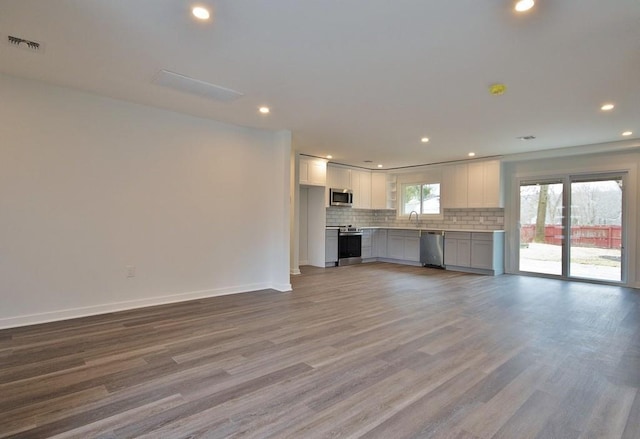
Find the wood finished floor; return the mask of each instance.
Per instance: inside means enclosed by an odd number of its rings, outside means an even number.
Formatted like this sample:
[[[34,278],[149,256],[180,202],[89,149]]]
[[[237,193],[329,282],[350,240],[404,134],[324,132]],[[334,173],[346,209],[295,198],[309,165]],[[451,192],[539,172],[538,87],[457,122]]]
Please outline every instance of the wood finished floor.
[[[328,269],[303,268],[303,274],[293,278],[293,293],[266,291],[208,299],[42,325],[0,331],[0,437],[155,438],[316,438],[325,437],[478,439],[483,438],[640,438],[640,292],[631,289],[513,276],[486,277],[429,269],[379,263]]]

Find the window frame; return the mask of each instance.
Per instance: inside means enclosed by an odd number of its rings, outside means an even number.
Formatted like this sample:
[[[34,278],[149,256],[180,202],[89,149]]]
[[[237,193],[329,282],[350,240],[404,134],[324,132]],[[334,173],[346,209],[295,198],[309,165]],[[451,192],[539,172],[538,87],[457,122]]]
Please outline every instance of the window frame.
[[[409,186],[419,186],[420,188],[419,201],[420,199],[420,205],[418,213],[420,218],[435,220],[439,220],[444,218],[444,215],[442,203],[442,181],[435,179],[423,179],[415,181],[408,181],[400,183],[400,196],[398,197],[397,216],[399,218],[409,218],[410,212],[404,213],[405,201],[405,188]],[[422,192],[425,185],[438,185],[439,189],[438,200],[439,213],[422,213],[423,209],[423,196]]]

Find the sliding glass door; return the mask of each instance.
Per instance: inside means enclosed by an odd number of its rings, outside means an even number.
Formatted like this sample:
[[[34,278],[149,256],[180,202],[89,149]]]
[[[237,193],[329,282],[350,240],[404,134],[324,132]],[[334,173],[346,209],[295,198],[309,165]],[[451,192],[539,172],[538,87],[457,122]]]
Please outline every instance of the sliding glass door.
[[[576,178],[571,181],[569,270],[569,276],[590,279],[612,281],[622,281],[622,275],[622,176],[597,178]]]
[[[553,180],[538,182],[522,183],[520,187],[520,271],[553,275],[563,275],[562,260],[563,248],[563,215],[562,211],[563,185],[562,181]]]
[[[519,257],[519,271],[568,278],[576,278],[613,282],[623,282],[623,185],[624,175],[583,175],[545,180],[520,182],[519,213],[520,236]]]

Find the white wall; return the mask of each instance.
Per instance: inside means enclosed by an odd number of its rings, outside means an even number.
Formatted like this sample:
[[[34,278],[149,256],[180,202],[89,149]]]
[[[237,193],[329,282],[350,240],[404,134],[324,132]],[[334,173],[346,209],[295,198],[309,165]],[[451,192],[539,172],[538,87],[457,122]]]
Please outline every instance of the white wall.
[[[290,225],[290,275],[296,275],[301,274],[299,267],[299,218],[300,214],[299,201],[300,196],[299,173],[299,153],[292,150],[291,152],[290,167],[290,217],[289,221]]]
[[[308,260],[309,265],[325,268],[325,242],[326,220],[325,195],[325,188],[318,186],[308,186],[307,223]]]
[[[298,238],[299,254],[299,265],[310,265],[324,268],[325,264],[325,239],[326,217],[324,202],[325,187],[316,186],[305,186],[299,188],[299,234]]]
[[[505,266],[506,272],[513,273],[518,269],[516,260],[519,249],[519,237],[517,223],[519,215],[517,211],[519,192],[518,179],[528,179],[569,175],[614,172],[625,172],[628,176],[627,185],[624,189],[625,203],[625,210],[623,214],[627,243],[626,241],[628,285],[640,289],[640,272],[637,265],[640,260],[640,233],[638,233],[638,221],[640,217],[640,182],[638,178],[638,169],[640,165],[640,153],[623,151],[598,154],[517,161],[506,163],[505,170],[508,197],[506,201],[505,216],[506,243]]]
[[[309,190],[306,186],[299,189],[299,265],[309,265],[308,244],[308,196]]]
[[[268,288],[289,290],[289,233],[290,133],[245,128],[101,97],[32,81],[0,75],[0,328],[206,296]],[[136,266],[137,277],[125,278],[127,264]]]
[[[269,224],[255,229],[261,233],[267,233],[269,237],[268,247],[262,247],[261,259],[256,262],[261,263],[266,260],[270,262],[267,266],[269,275],[270,287],[279,291],[292,291],[289,274],[290,234],[290,211],[292,207],[292,201],[290,195],[291,178],[290,174],[291,158],[291,131],[283,130],[272,134],[274,142],[272,149],[273,157],[268,164],[259,162],[256,164],[260,169],[260,173],[257,178],[251,178],[256,185],[266,173],[270,178],[267,191],[271,193],[268,199],[269,208],[265,210],[266,214],[264,218],[270,220]],[[250,224],[261,220],[262,212],[253,210],[252,206],[244,204],[239,206],[248,217],[254,216],[246,222]],[[248,187],[244,195],[249,196],[253,193],[253,187]],[[252,261],[251,248],[242,251],[249,254],[248,260]],[[265,145],[256,144],[254,148],[264,148]],[[246,268],[251,269],[251,261]],[[239,230],[244,231],[241,225]],[[267,143],[266,148],[271,148]]]

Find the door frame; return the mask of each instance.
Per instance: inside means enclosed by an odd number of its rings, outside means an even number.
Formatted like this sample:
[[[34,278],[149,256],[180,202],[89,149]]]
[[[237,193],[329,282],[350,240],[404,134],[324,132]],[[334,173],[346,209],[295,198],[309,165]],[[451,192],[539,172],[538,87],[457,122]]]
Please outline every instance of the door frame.
[[[566,217],[567,213],[566,192],[566,176],[559,175],[557,176],[550,176],[542,178],[519,178],[517,182],[517,195],[516,212],[518,248],[515,259],[516,265],[516,274],[554,278],[561,279],[566,279],[567,270],[568,266],[565,262],[568,254],[566,235]],[[563,230],[563,235],[561,247],[561,275],[557,275],[548,273],[540,273],[520,270],[520,239],[521,235],[520,231],[521,227],[520,217],[521,209],[521,200],[520,189],[523,184],[528,185],[561,184],[563,189],[562,198],[562,206],[561,222]]]
[[[637,168],[636,163],[626,163],[616,166],[600,163],[579,168],[567,168],[553,172],[533,171],[518,172],[518,162],[513,162],[515,169],[508,181],[510,185],[508,202],[505,211],[505,222],[507,230],[505,267],[507,273],[587,282],[639,288],[640,284],[637,280],[638,272],[634,265],[638,259],[636,252],[636,242],[639,231],[632,225],[637,224]],[[520,182],[537,182],[565,180],[569,181],[573,178],[583,178],[589,176],[623,176],[622,231],[621,282],[604,281],[575,277],[549,275],[519,271],[519,255],[520,229],[519,225],[520,209]],[[569,264],[569,256],[563,256],[564,263]],[[563,212],[563,222],[567,222],[567,212]],[[564,189],[563,197],[570,197]],[[551,167],[561,168],[561,163]],[[568,273],[568,268],[563,268],[563,273]],[[565,207],[569,200],[563,202]],[[569,246],[564,244],[564,250]],[[571,160],[570,156],[564,159]]]
[[[628,225],[627,220],[627,213],[629,176],[629,172],[601,172],[599,173],[588,173],[574,174],[567,176],[568,180],[565,185],[564,189],[569,189],[567,194],[563,194],[563,203],[566,196],[567,201],[567,205],[563,207],[563,212],[565,225],[566,229],[564,234],[566,241],[566,259],[563,253],[563,261],[567,266],[565,272],[563,266],[563,272],[567,274],[567,278],[573,280],[581,280],[606,283],[608,284],[625,285],[628,283],[628,261],[626,248],[627,240],[626,240]],[[574,182],[587,181],[593,177],[593,180],[602,180],[618,178],[622,178],[621,215],[621,252],[620,281],[607,281],[571,276],[570,268],[571,258],[571,247],[570,243],[571,231],[570,216],[571,212],[567,210],[567,206],[571,206],[572,200],[571,184]]]

